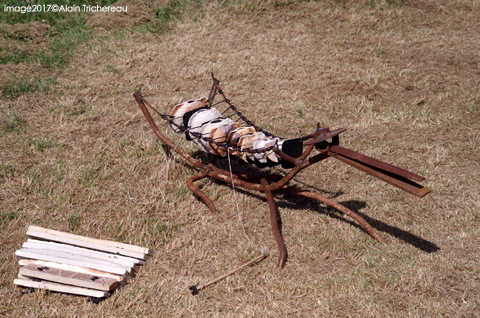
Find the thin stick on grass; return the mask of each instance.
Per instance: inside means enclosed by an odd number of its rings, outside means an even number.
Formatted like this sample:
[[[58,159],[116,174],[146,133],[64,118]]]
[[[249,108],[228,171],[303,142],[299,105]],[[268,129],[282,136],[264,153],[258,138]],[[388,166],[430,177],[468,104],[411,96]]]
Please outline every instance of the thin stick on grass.
[[[192,291],[192,295],[196,295],[200,292],[199,291],[222,280],[227,277],[242,269],[259,262],[266,258],[268,255],[268,251],[266,248],[262,248],[262,254],[259,256],[240,266],[232,270],[225,274],[214,279],[210,281],[205,284],[198,287],[195,285],[190,286],[188,289]]]

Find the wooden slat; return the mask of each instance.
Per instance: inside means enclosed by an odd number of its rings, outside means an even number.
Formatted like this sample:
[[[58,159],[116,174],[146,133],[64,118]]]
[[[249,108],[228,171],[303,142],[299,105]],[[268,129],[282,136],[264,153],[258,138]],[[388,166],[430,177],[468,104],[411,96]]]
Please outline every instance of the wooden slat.
[[[80,287],[69,286],[51,282],[43,281],[36,281],[30,280],[20,275],[21,278],[14,280],[14,284],[21,286],[48,290],[57,292],[73,294],[78,295],[87,296],[99,298],[107,297],[110,293],[105,291],[94,290],[86,288]]]
[[[15,252],[17,257],[32,259],[36,259],[45,261],[49,261],[71,265],[73,265],[90,268],[115,274],[124,275],[128,272],[128,268],[124,267],[106,262],[95,261],[84,258],[82,259],[81,257],[75,258],[70,254],[62,252],[56,253],[46,250],[40,250],[20,249]]]
[[[97,255],[103,254],[110,255],[118,259],[127,260],[125,261],[131,262],[135,264],[143,265],[146,263],[144,260],[137,258],[108,252],[96,250],[84,247],[79,247],[81,246],[50,241],[34,239],[35,238],[27,238],[26,242],[45,243],[55,244],[57,246],[62,246],[70,248],[75,248],[87,250],[92,252],[95,254],[100,253]]]
[[[145,260],[150,251],[148,248],[106,240],[95,239],[63,232],[49,229],[42,228],[37,226],[30,226],[27,231],[28,236],[74,245],[93,249],[137,258]]]
[[[23,243],[22,248],[29,249],[40,249],[60,251],[75,253],[75,255],[80,255],[92,258],[104,260],[111,262],[111,263],[134,268],[135,264],[140,262],[140,260],[119,255],[103,252],[101,252],[85,248],[64,244],[52,242],[42,241],[29,239]]]
[[[408,179],[398,175],[391,173],[383,171],[380,169],[372,167],[362,162],[358,161],[352,159],[336,153],[329,152],[328,154],[334,158],[344,162],[375,177],[388,183],[398,188],[415,195],[419,197],[422,197],[431,192],[430,190]]]
[[[101,265],[112,267],[124,268],[127,272],[131,272],[133,268],[128,265],[118,263],[114,263],[109,260],[94,257],[87,255],[87,256],[79,254],[73,251],[68,251],[50,249],[38,248],[23,248],[17,251],[30,252],[43,255],[64,258],[74,261],[89,262]]]
[[[89,268],[72,265],[65,264],[47,261],[28,259],[21,259],[17,262],[21,266],[26,266],[30,265],[37,266],[42,266],[64,270],[96,276],[108,278],[117,281],[121,285],[126,285],[126,280],[124,276],[110,273],[109,272],[101,271]]]
[[[116,287],[119,283],[114,279],[94,275],[59,269],[54,267],[42,266],[38,266],[31,264],[30,265],[24,266],[20,268],[19,273],[24,276],[32,277],[44,280],[63,284],[100,290],[109,291]]]
[[[343,147],[339,146],[331,146],[330,151],[343,156],[344,157],[360,162],[369,166],[375,169],[377,169],[396,175],[419,182],[424,181],[425,178],[419,175],[413,173],[404,169],[398,167],[379,160],[365,155]]]

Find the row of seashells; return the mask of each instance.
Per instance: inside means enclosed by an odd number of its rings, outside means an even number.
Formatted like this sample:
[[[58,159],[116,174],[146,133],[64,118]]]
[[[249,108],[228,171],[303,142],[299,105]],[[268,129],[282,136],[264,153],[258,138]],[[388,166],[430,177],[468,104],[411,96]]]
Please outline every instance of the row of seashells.
[[[251,126],[245,127],[229,118],[223,118],[221,113],[215,108],[208,107],[206,98],[191,100],[175,105],[171,115],[170,127],[177,133],[185,132],[187,140],[193,140],[205,152],[214,154],[221,157],[227,157],[227,147],[230,147],[230,154],[238,157],[248,163],[254,163],[260,166],[274,166],[280,163],[285,164],[280,157],[272,150],[276,143],[278,148],[286,153],[296,157],[301,153],[302,144],[295,139],[285,139],[277,137],[268,136]]]

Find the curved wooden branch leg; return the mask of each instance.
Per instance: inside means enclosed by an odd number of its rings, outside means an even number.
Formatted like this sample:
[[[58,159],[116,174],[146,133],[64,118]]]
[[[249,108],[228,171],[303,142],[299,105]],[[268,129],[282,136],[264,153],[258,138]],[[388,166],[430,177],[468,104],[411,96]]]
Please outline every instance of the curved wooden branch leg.
[[[386,244],[384,240],[372,226],[363,218],[359,214],[332,200],[326,197],[316,193],[298,190],[290,187],[283,187],[282,189],[295,194],[317,200],[327,204],[345,214],[355,220],[362,227],[379,243]]]
[[[270,219],[272,227],[273,232],[276,240],[279,252],[279,257],[278,266],[283,270],[287,257],[287,252],[281,233],[278,222],[278,215],[277,210],[272,192],[270,188],[266,179],[261,179],[261,183],[264,188],[264,191],[266,195],[269,206],[270,214]]]
[[[208,176],[209,175],[205,172],[191,177],[187,180],[187,187],[196,195],[201,198],[211,211],[211,212],[216,214],[217,210],[211,199],[202,191],[196,187],[194,186],[193,182],[199,180]]]

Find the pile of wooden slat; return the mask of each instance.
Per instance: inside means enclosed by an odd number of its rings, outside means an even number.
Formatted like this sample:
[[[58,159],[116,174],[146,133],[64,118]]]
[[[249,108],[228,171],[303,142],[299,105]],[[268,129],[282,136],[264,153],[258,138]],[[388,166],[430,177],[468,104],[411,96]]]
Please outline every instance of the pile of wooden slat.
[[[14,280],[14,284],[26,287],[44,289],[59,292],[101,298],[107,297],[118,287],[125,285],[135,274],[139,265],[144,265],[149,253],[148,248],[111,241],[90,238],[35,226],[29,226],[27,233],[28,239],[16,253],[20,267],[18,278]]]

